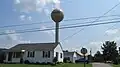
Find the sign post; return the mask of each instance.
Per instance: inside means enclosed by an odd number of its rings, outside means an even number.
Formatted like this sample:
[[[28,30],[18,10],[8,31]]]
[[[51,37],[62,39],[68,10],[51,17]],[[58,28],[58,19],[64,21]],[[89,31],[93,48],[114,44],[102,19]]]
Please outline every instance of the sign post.
[[[82,55],[83,53],[84,59],[84,67],[86,67],[85,63],[86,61],[85,62],[86,59],[85,54],[87,53],[87,49],[86,48],[82,48],[81,51]]]
[[[54,9],[51,14],[51,16],[52,20],[56,23],[55,26],[55,43],[58,44],[59,42],[59,22],[61,22],[63,20],[64,16],[62,11],[58,9]]]

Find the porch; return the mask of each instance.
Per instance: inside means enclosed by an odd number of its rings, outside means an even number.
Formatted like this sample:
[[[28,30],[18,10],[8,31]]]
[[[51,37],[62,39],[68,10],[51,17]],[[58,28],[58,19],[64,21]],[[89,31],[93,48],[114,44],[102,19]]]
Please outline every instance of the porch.
[[[21,59],[23,59],[23,54],[25,53],[21,52],[7,52],[6,55],[6,60],[5,58],[4,62],[11,63],[20,63]]]

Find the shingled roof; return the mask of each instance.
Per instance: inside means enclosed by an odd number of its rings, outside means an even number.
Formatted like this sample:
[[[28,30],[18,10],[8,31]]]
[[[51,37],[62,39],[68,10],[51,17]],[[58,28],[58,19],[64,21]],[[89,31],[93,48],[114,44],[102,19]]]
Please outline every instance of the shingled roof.
[[[19,44],[13,47],[8,50],[9,52],[14,51],[18,51],[25,50],[29,51],[34,50],[54,50],[57,45],[54,43],[27,43],[25,44]]]
[[[74,55],[75,52],[68,52],[64,51],[64,54],[67,55]]]

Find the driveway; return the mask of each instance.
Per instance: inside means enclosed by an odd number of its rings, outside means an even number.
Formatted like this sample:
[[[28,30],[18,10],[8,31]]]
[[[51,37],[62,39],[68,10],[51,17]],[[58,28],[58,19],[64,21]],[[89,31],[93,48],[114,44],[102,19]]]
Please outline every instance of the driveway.
[[[95,67],[113,67],[109,65],[110,64],[100,63],[92,63],[92,66]]]

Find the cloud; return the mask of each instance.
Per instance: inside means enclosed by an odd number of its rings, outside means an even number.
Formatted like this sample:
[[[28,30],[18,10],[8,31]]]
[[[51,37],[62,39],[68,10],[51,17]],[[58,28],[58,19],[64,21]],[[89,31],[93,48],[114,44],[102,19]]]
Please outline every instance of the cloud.
[[[28,18],[29,21],[32,21],[32,17],[30,15]]]
[[[107,35],[113,35],[119,32],[120,32],[119,29],[110,29],[105,32]]]
[[[15,0],[15,4],[19,4],[20,2],[20,0]]]
[[[41,12],[42,11],[46,13],[49,13],[49,9],[56,8],[60,9],[60,0],[15,0],[14,3],[16,7],[17,5],[16,9],[21,12],[27,13],[34,12]],[[53,7],[50,7],[51,6]]]
[[[26,15],[25,17],[25,15],[20,15],[20,19],[21,21],[25,20]]]
[[[100,50],[98,51],[101,51],[101,47],[103,43],[104,42],[98,41],[94,42],[91,42],[87,45],[86,46],[87,48],[92,49],[92,53],[93,55],[97,52],[96,51]]]
[[[3,46],[4,48],[9,48],[15,46],[16,44],[19,44],[19,43],[30,43],[30,41],[23,40],[23,38],[20,36],[21,35],[16,33],[16,31],[15,30],[7,30],[3,32],[6,33],[7,35],[4,36],[4,38],[2,38],[0,37],[0,42],[2,45],[0,45],[2,47]],[[13,34],[8,34],[8,33],[13,33]],[[3,46],[4,45],[4,46]]]
[[[116,37],[112,40],[116,41],[120,41],[120,37]]]
[[[27,21],[32,21],[32,17],[31,16],[21,15],[20,16],[20,20],[22,21],[29,20]]]
[[[54,36],[55,34],[55,30],[51,30],[47,31],[43,31],[43,32],[49,34],[47,35]],[[49,29],[43,25],[42,24],[41,29]]]

